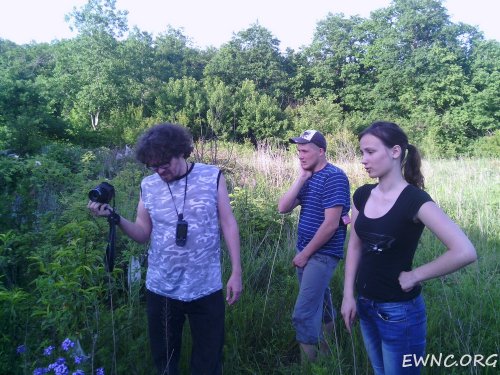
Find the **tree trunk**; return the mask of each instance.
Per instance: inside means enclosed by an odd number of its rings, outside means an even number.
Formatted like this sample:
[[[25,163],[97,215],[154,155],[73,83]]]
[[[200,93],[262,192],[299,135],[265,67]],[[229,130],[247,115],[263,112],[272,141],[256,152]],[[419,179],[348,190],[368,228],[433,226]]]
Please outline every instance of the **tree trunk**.
[[[94,114],[95,113],[90,113],[91,121],[91,125],[93,130],[96,131],[98,127],[99,117],[99,111],[98,111]]]

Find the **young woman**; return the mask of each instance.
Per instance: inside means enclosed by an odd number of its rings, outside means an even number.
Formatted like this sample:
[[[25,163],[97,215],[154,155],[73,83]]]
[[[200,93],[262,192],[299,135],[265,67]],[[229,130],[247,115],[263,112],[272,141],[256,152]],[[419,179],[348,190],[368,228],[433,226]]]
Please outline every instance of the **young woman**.
[[[375,122],[361,133],[359,137],[363,165],[371,178],[377,178],[379,183],[365,185],[357,189],[353,196],[352,225],[346,256],[344,294],[341,311],[348,332],[358,314],[366,350],[376,375],[409,374],[419,374],[420,370],[413,359],[425,353],[426,335],[426,317],[425,306],[421,293],[421,282],[453,272],[475,261],[477,257],[475,249],[465,234],[432,200],[424,190],[424,179],[420,170],[421,160],[418,150],[408,143],[408,137],[397,124],[386,122]],[[447,249],[443,254],[428,263],[412,269],[413,258],[424,226],[428,227]]]

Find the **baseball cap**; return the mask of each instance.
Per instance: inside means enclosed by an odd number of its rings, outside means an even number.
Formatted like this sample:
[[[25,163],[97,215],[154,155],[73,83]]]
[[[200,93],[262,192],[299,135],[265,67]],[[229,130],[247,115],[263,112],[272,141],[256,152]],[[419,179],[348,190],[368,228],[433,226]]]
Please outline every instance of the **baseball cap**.
[[[316,130],[306,130],[298,137],[290,138],[289,141],[290,143],[299,144],[303,144],[312,143],[319,147],[319,148],[323,148],[326,152],[327,143],[326,145],[326,140],[322,133]]]

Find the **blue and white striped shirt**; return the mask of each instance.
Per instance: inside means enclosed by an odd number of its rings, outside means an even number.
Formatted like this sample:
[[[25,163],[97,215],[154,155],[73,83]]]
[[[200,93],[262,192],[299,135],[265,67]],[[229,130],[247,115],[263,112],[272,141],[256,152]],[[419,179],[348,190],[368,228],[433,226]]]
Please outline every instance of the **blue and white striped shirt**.
[[[328,163],[321,171],[315,172],[302,188],[297,198],[300,200],[301,209],[299,218],[297,248],[301,252],[314,236],[325,218],[325,209],[342,206],[342,216],[346,215],[350,210],[350,191],[348,178],[342,169]],[[325,243],[317,252],[318,253],[343,258],[344,254],[344,243],[346,235],[346,227],[340,220],[340,225],[330,240]]]

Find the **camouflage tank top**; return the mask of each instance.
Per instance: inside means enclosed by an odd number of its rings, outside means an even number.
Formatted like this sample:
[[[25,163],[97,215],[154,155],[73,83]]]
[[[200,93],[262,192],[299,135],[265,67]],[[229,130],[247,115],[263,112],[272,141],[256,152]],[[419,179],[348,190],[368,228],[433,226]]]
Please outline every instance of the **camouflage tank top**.
[[[146,279],[146,285],[147,289],[157,294],[182,301],[192,301],[222,289],[220,251],[220,235],[217,204],[217,188],[220,171],[214,166],[196,163],[191,168],[187,176],[187,189],[185,203],[183,205],[186,182],[185,177],[170,183],[170,193],[168,185],[156,173],[143,179],[141,185],[143,202],[152,220],[152,228],[151,239],[148,255],[148,267]],[[185,246],[177,246],[175,240],[175,233],[178,218],[175,207],[188,223],[187,241]]]

